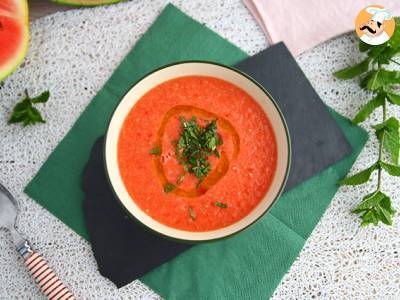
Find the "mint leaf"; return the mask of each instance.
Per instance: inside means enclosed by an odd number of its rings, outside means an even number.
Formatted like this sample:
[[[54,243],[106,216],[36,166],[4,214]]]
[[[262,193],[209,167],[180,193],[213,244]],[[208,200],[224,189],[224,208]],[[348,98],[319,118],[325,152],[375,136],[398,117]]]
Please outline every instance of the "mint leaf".
[[[31,99],[31,102],[34,103],[46,103],[48,100],[50,96],[50,95],[49,91],[46,91],[44,92],[38,96]]]
[[[29,118],[27,118],[24,122],[24,126],[31,125],[32,123],[32,125],[36,123],[45,123],[45,122],[42,117],[40,113],[35,107],[31,107],[28,111]]]
[[[164,186],[164,192],[167,193],[171,192],[171,191],[175,190],[176,186],[174,184],[168,183]]]
[[[396,23],[395,30],[392,36],[387,43],[389,44],[387,45],[395,49],[399,49],[400,47],[400,25],[397,21]]]
[[[392,206],[392,203],[390,197],[386,196],[380,201],[379,205],[388,212],[391,214],[389,215],[394,215],[396,212],[396,208],[395,210]]]
[[[156,155],[160,155],[161,153],[160,147],[157,146],[155,147],[150,150],[149,149],[149,154]]]
[[[367,210],[362,216],[362,221],[361,226],[363,227],[368,225],[371,224],[377,225],[379,220],[379,218],[377,212],[374,210]]]
[[[380,166],[392,176],[400,176],[400,166],[390,164],[383,162],[379,162]]]
[[[373,59],[374,63],[383,64],[388,64],[390,63],[390,59],[397,53],[397,49],[390,47],[386,44],[383,44],[387,46],[386,47],[384,50],[385,51],[380,52],[380,54],[375,56]]]
[[[341,180],[337,183],[340,185],[359,185],[364,183],[368,181],[374,171],[378,169],[378,164],[376,163],[370,167],[356,174]]]
[[[369,81],[374,75],[377,72],[375,71],[370,71],[364,74],[366,75],[361,79],[360,83],[360,87],[363,89],[366,89]]]
[[[37,97],[31,99],[25,90],[26,96],[23,100],[16,104],[10,117],[7,124],[21,123],[25,127],[29,125],[33,125],[37,123],[45,123],[45,121],[42,117],[38,109],[33,106],[34,103],[42,103],[47,102],[50,95],[48,91],[43,93]],[[32,102],[35,100],[37,102]]]
[[[377,206],[378,215],[380,216],[380,220],[385,224],[388,225],[392,225],[392,217],[396,212],[396,211],[392,206],[391,200],[390,197],[389,197],[385,195],[385,196],[380,202]]]
[[[355,77],[367,71],[369,71],[368,70],[370,59],[368,58],[358,64],[355,65],[338,71],[332,74],[337,78],[342,79],[350,79]]]
[[[371,49],[373,46],[366,43],[361,40],[360,39],[359,46],[359,51],[361,52],[365,52]]]
[[[392,207],[391,200],[388,196],[383,193],[379,191],[377,191],[364,197],[362,202],[353,210],[353,213],[362,214],[361,217],[362,221],[361,226],[365,226],[371,224],[377,225],[379,221],[387,225],[392,225],[392,216],[395,214],[396,210]]]
[[[391,214],[380,206],[379,204],[377,207],[377,209],[378,215],[380,220],[385,224],[388,225],[392,225],[392,221]]]
[[[388,129],[393,129],[398,127],[399,126],[399,122],[396,118],[392,117],[383,122],[373,126],[373,128],[377,130]]]
[[[387,99],[393,104],[398,105],[400,105],[400,95],[389,92],[387,92],[386,95],[387,95]]]
[[[27,113],[27,112],[30,108],[31,105],[29,99],[24,99],[23,101],[17,104],[16,105],[13,110],[13,112],[9,120],[8,121],[9,124],[23,122]]]
[[[399,160],[400,143],[399,136],[399,126],[398,121],[396,127],[389,128],[389,129],[385,131],[384,146],[385,150],[389,153],[390,153],[392,160],[393,163],[398,164]]]
[[[219,201],[215,202],[215,206],[217,206],[221,208],[227,208],[228,207],[226,203],[218,202]]]
[[[395,118],[391,117],[383,123],[373,126],[376,131],[376,136],[381,143],[383,137],[383,145],[385,149],[391,156],[392,160],[394,164],[398,164],[399,160],[400,144],[400,135],[399,128],[400,130],[400,125],[399,121]]]
[[[386,124],[385,139],[384,137],[383,146],[384,146],[386,151],[391,155],[393,163],[398,164],[399,162],[400,140],[400,135],[399,130],[400,126],[399,122],[396,118],[392,117],[393,118],[390,118],[385,122]]]
[[[367,88],[372,91],[375,91],[379,89],[383,89],[385,87],[390,84],[396,84],[400,83],[400,72],[396,71],[388,71],[383,69],[379,69],[379,70],[375,72],[371,78],[369,80],[367,84]]]
[[[380,45],[375,45],[370,48],[367,54],[369,58],[374,59],[375,59],[380,56],[382,52],[386,49],[387,49],[387,43],[384,43]]]
[[[382,199],[386,196],[385,194],[379,191],[377,191],[364,197],[362,202],[353,210],[353,213],[358,213],[364,211],[364,210],[372,208],[378,205]]]
[[[358,124],[366,120],[372,113],[375,109],[383,105],[384,101],[384,97],[381,93],[379,95],[372,99],[367,103],[363,106],[353,119],[352,122],[354,124]]]

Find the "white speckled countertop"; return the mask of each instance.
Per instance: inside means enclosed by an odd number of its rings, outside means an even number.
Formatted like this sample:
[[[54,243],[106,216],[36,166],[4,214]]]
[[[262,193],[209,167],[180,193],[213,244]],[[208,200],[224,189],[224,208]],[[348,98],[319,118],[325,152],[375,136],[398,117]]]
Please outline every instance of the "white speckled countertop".
[[[44,255],[57,272],[73,290],[78,299],[158,299],[158,295],[138,281],[118,290],[113,284],[99,274],[89,245],[65,225],[25,195],[23,189],[125,55],[150,25],[166,4],[164,0],[149,1],[137,0],[112,6],[62,12],[36,20],[31,25],[31,37],[30,49],[23,66],[0,85],[0,180],[17,196],[22,210],[18,227]],[[390,227],[381,226],[360,229],[357,217],[348,212],[372,186],[365,185],[358,187],[342,187],[339,191],[298,257],[274,293],[273,299],[307,299],[311,298],[334,299],[400,299],[400,215],[396,214],[394,226]],[[353,116],[359,107],[368,99],[366,94],[358,88],[356,81],[343,82],[333,79],[331,72],[356,61],[359,57],[354,36],[349,34],[325,43],[297,57],[297,61],[325,103],[348,117]],[[220,0],[186,1],[171,1],[185,12],[251,54],[255,54],[267,46],[264,36],[253,19],[240,0]],[[7,232],[0,229],[0,299],[42,299],[41,294],[27,273],[21,259],[17,255]],[[18,126],[7,126],[6,122],[12,108],[20,98],[25,87],[33,94],[50,89],[53,96],[43,110],[47,124],[23,129]],[[354,166],[352,172],[359,170],[376,160],[377,146],[375,138],[372,134],[370,140]],[[384,177],[384,190],[393,197],[395,208],[400,209],[399,180]],[[379,114],[375,114],[373,118],[362,125],[370,131],[370,125],[377,122]],[[390,107],[389,112],[400,117],[400,109]]]

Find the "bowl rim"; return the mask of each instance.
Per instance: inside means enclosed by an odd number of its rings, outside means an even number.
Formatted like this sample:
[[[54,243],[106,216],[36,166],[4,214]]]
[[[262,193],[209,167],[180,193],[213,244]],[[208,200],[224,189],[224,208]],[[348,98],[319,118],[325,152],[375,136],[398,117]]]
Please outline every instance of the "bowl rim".
[[[190,244],[198,244],[208,242],[223,240],[233,236],[249,228],[262,218],[270,211],[282,194],[289,176],[291,165],[291,156],[292,152],[290,132],[285,118],[277,103],[270,93],[256,80],[244,72],[232,66],[229,66],[218,62],[207,60],[182,60],[177,62],[166,64],[152,70],[141,77],[127,89],[126,93],[122,96],[118,103],[113,110],[108,122],[107,128],[104,136],[103,149],[103,164],[107,181],[114,196],[120,205],[132,220],[138,224],[144,229],[159,236],[173,241]],[[282,122],[285,131],[285,135],[288,147],[287,152],[287,163],[285,169],[285,174],[278,191],[271,203],[258,217],[248,224],[235,232],[219,237],[209,239],[191,240],[175,237],[162,233],[151,227],[145,224],[141,221],[129,210],[127,208],[119,197],[111,181],[111,176],[108,171],[106,155],[106,146],[112,120],[121,102],[131,90],[133,88],[143,80],[153,74],[166,68],[187,63],[198,63],[214,65],[228,69],[235,72],[244,77],[252,82],[266,94],[276,109]],[[170,226],[164,224],[165,226],[170,227]]]

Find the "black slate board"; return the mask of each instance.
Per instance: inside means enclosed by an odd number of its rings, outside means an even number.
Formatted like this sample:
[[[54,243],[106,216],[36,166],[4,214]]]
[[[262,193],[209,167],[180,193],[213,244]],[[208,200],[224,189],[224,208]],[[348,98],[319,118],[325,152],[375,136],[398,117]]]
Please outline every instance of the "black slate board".
[[[286,191],[325,169],[332,164],[351,153],[351,147],[328,111],[326,106],[319,97],[285,45],[281,42],[247,59],[235,66],[255,79],[266,88],[277,102],[286,120],[291,137],[292,155],[291,170],[286,186]]]
[[[83,208],[93,251],[101,274],[111,280],[119,287],[127,284],[136,279],[155,267],[173,258],[185,250],[191,247],[191,245],[179,243],[159,237],[145,229],[138,223],[133,221],[126,213],[110,189],[103,163],[103,153],[104,137],[97,140],[93,147],[90,158],[83,173],[83,189],[86,195],[86,200]]]
[[[292,144],[292,161],[290,175],[286,186],[286,190],[290,189],[348,155],[352,149],[325,106],[283,43],[279,43],[240,63],[236,67],[259,81],[271,94],[277,102],[285,117],[289,128]],[[86,199],[84,203],[84,212],[94,254],[98,264],[100,273],[111,280],[119,287],[127,284],[193,246],[165,239],[146,230],[140,225],[130,219],[114,196],[107,181],[103,162],[103,150],[104,138],[100,137],[93,147],[91,156],[83,174],[82,187],[86,195]]]

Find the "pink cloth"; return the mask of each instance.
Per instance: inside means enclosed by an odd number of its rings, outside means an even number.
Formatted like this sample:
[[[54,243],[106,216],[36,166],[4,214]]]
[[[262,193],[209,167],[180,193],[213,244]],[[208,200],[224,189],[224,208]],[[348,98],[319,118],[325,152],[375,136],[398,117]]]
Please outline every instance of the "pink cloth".
[[[382,5],[391,12],[394,17],[400,15],[400,0],[373,1],[361,0],[335,0],[333,1],[321,0],[242,0],[251,12],[259,24],[266,35],[269,42],[272,44],[283,41],[292,53],[295,56],[315,46],[324,41],[344,33],[354,30],[354,26],[355,18],[362,9],[370,5]]]

